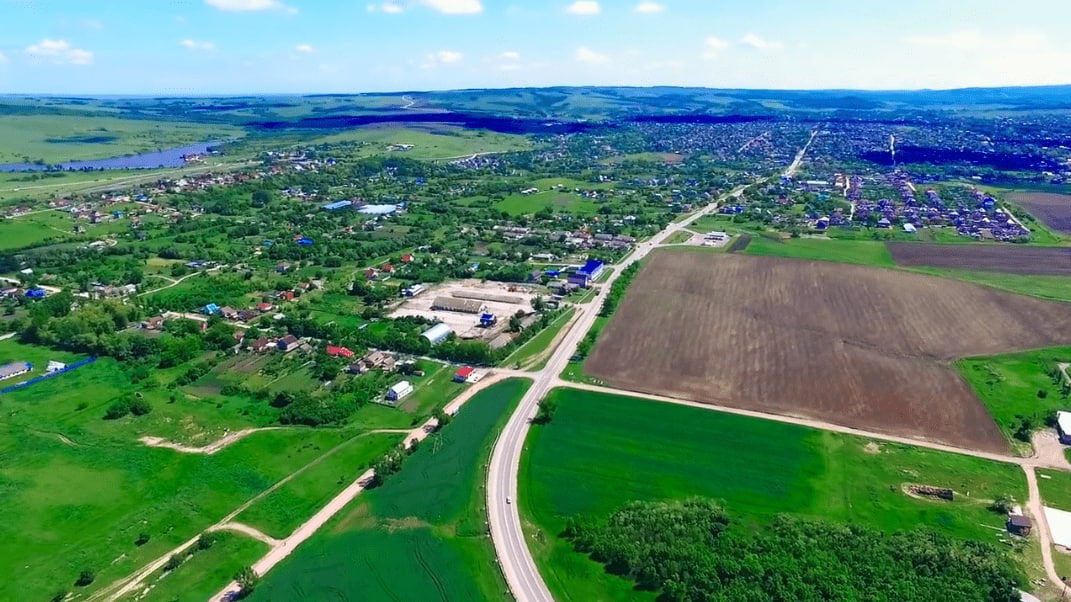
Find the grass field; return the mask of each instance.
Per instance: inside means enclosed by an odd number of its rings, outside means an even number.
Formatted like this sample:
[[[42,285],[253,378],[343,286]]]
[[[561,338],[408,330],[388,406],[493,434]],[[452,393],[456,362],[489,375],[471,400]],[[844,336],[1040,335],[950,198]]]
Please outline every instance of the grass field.
[[[875,241],[864,241],[804,238],[787,240],[782,242],[761,236],[754,236],[744,252],[750,255],[758,255],[804,259],[808,259],[886,267],[894,267],[891,256],[883,243]]]
[[[235,520],[254,527],[272,537],[284,539],[335,495],[371,466],[373,462],[401,441],[402,434],[370,434],[355,437],[275,491],[261,499],[239,515]]]
[[[497,209],[515,216],[533,214],[545,208],[551,208],[557,213],[581,214],[585,215],[594,214],[599,205],[590,199],[582,197],[571,191],[547,190],[528,195],[516,194],[509,195],[493,206]]]
[[[267,552],[268,548],[266,544],[244,536],[227,532],[218,532],[216,543],[207,550],[197,552],[183,563],[178,569],[170,572],[160,571],[149,578],[145,583],[152,589],[142,598],[139,592],[127,596],[122,600],[150,602],[203,602],[222,589],[239,569],[252,564]]]
[[[337,600],[341,599],[384,600],[508,600],[505,583],[495,566],[494,551],[485,527],[486,515],[482,490],[486,461],[496,434],[528,386],[528,381],[513,379],[492,386],[471,398],[441,434],[430,437],[382,487],[364,493],[339,517],[266,577],[251,599],[258,600]]]
[[[1060,409],[1066,409],[1070,403],[1061,395],[1061,385],[1049,375],[1058,362],[1071,362],[1071,347],[1055,347],[1019,353],[964,359],[956,362],[956,367],[1008,438],[1012,437],[1021,416],[1034,417],[1034,426],[1041,426],[1046,416]]]
[[[366,156],[388,154],[417,159],[439,159],[459,157],[472,154],[524,150],[530,149],[530,143],[525,137],[478,130],[471,130],[445,125],[433,124],[426,127],[369,126],[352,129],[339,133],[313,139],[307,143],[317,144],[358,141],[365,143],[359,154]],[[389,151],[390,145],[413,144],[411,149],[404,151]]]
[[[911,268],[913,271],[980,284],[999,289],[1049,300],[1071,302],[1071,278],[1063,276],[1000,273],[923,267]]]
[[[927,526],[959,537],[995,541],[1004,517],[986,510],[987,501],[1003,493],[1025,501],[1025,479],[1018,467],[901,445],[870,446],[868,440],[766,421],[625,397],[558,389],[550,393],[559,405],[551,423],[530,431],[519,479],[522,520],[528,522],[527,536],[544,578],[557,600],[654,599],[654,595],[634,593],[631,582],[604,573],[602,566],[575,552],[559,536],[569,516],[584,515],[602,520],[628,501],[674,499],[699,496],[722,500],[734,519],[761,526],[780,513],[867,524],[886,531]],[[955,502],[926,501],[909,497],[900,488],[907,483],[949,487],[959,493]]]
[[[9,163],[42,161],[49,163],[114,157],[160,150],[215,139],[230,138],[241,134],[241,129],[229,126],[125,119],[88,115],[7,115],[0,126],[0,163]]]
[[[1039,490],[1044,505],[1062,510],[1071,511],[1071,474],[1054,470],[1036,469]]]
[[[547,349],[561,331],[569,322],[576,311],[572,307],[563,312],[546,328],[516,350],[501,363],[504,367],[517,366],[522,366],[526,369],[540,369],[536,366],[527,365],[541,353]]]

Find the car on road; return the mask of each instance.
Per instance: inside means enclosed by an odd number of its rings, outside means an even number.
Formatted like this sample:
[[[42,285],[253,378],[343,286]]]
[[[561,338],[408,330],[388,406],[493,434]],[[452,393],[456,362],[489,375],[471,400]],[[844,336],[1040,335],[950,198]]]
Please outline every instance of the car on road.
[[[506,502],[507,504],[511,504],[511,497],[507,496],[506,498]]]

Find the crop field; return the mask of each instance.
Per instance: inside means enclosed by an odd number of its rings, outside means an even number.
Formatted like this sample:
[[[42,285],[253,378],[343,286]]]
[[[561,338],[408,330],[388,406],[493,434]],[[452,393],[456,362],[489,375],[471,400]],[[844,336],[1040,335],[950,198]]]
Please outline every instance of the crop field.
[[[1071,276],[1071,248],[1055,247],[1035,247],[1012,245],[967,245],[941,245],[902,243],[888,243],[887,247],[897,265],[908,267],[923,266],[964,270],[977,270],[1023,274],[1052,275]]]
[[[241,129],[230,126],[124,119],[91,115],[11,115],[5,117],[0,127],[0,163],[11,163],[41,161],[48,163],[58,163],[67,161],[106,158],[160,150],[208,140],[230,137],[241,134]]]
[[[357,141],[365,143],[359,155],[367,156],[389,154],[418,159],[437,159],[458,158],[473,154],[526,150],[531,146],[526,137],[479,130],[470,130],[442,124],[431,124],[421,125],[414,124],[405,127],[393,126],[365,126],[326,136],[311,139],[309,143],[318,144]],[[391,150],[391,145],[413,145],[409,150]]]
[[[807,259],[887,267],[893,267],[892,258],[882,243],[874,241],[860,241],[812,238],[790,239],[783,241],[774,240],[763,236],[753,236],[744,251],[745,254],[802,259]]]
[[[573,549],[560,535],[568,518],[577,515],[602,520],[629,501],[682,499],[699,496],[723,501],[732,518],[744,526],[762,525],[781,513],[867,525],[889,532],[926,526],[958,537],[995,542],[1005,517],[987,510],[987,503],[1002,493],[1024,501],[1026,493],[1025,478],[1019,467],[902,445],[871,442],[866,439],[701,409],[568,389],[555,389],[549,394],[559,404],[551,422],[530,430],[519,475],[519,502],[529,544],[551,591],[558,600],[654,599],[654,595],[632,592],[632,583],[604,572],[603,567]],[[957,498],[951,502],[923,500],[905,494],[904,484],[923,484],[954,489]]]
[[[839,264],[734,255],[676,253],[657,253],[648,260],[600,337],[584,366],[587,373],[620,388],[766,412],[810,417],[855,427],[913,437],[917,436],[975,449],[1004,452],[1008,446],[995,421],[948,363],[960,358],[1039,348],[1070,342],[1071,305],[1018,296],[975,285],[910,273]]]
[[[1020,206],[1040,220],[1046,226],[1060,233],[1071,234],[1071,195],[1036,192],[1015,192],[1004,196],[1007,200]]]
[[[911,271],[976,283],[999,289],[1049,300],[1071,302],[1071,280],[1067,276],[1002,273],[926,267],[914,267]]]
[[[528,386],[528,381],[515,379],[500,382],[473,396],[444,430],[422,442],[418,450],[380,487],[361,495],[347,510],[266,577],[251,600],[337,600],[341,599],[382,600],[508,600],[505,583],[495,567],[493,547],[487,534],[482,482],[487,457],[499,428]]]

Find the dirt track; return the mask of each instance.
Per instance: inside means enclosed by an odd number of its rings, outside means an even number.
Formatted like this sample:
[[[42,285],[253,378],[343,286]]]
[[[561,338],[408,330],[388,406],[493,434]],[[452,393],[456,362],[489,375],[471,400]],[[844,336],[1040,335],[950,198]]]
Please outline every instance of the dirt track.
[[[814,418],[851,427],[909,437],[922,437],[964,448],[1006,453],[1008,446],[992,418],[947,362],[960,358],[1071,342],[1071,305],[1046,302],[974,285],[908,273],[855,266],[774,258],[677,252],[655,254],[639,275],[600,338],[584,369],[618,388],[766,412]]]
[[[1049,247],[1031,247],[1007,244],[933,244],[911,243],[885,243],[897,265],[908,267],[926,266],[930,267],[1001,272],[1017,274],[1054,275],[1071,275],[1071,248]]]

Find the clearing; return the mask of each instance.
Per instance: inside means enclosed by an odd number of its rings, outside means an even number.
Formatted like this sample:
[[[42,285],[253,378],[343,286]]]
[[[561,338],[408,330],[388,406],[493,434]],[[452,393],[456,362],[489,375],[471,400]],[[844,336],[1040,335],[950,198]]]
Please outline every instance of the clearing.
[[[675,252],[654,254],[643,267],[585,363],[585,373],[621,388],[740,408],[820,419],[847,426],[933,440],[966,448],[1005,452],[1008,445],[992,417],[949,365],[954,359],[1052,346],[1070,341],[1071,306],[1014,295],[980,286],[909,273],[840,264],[774,258]]]

